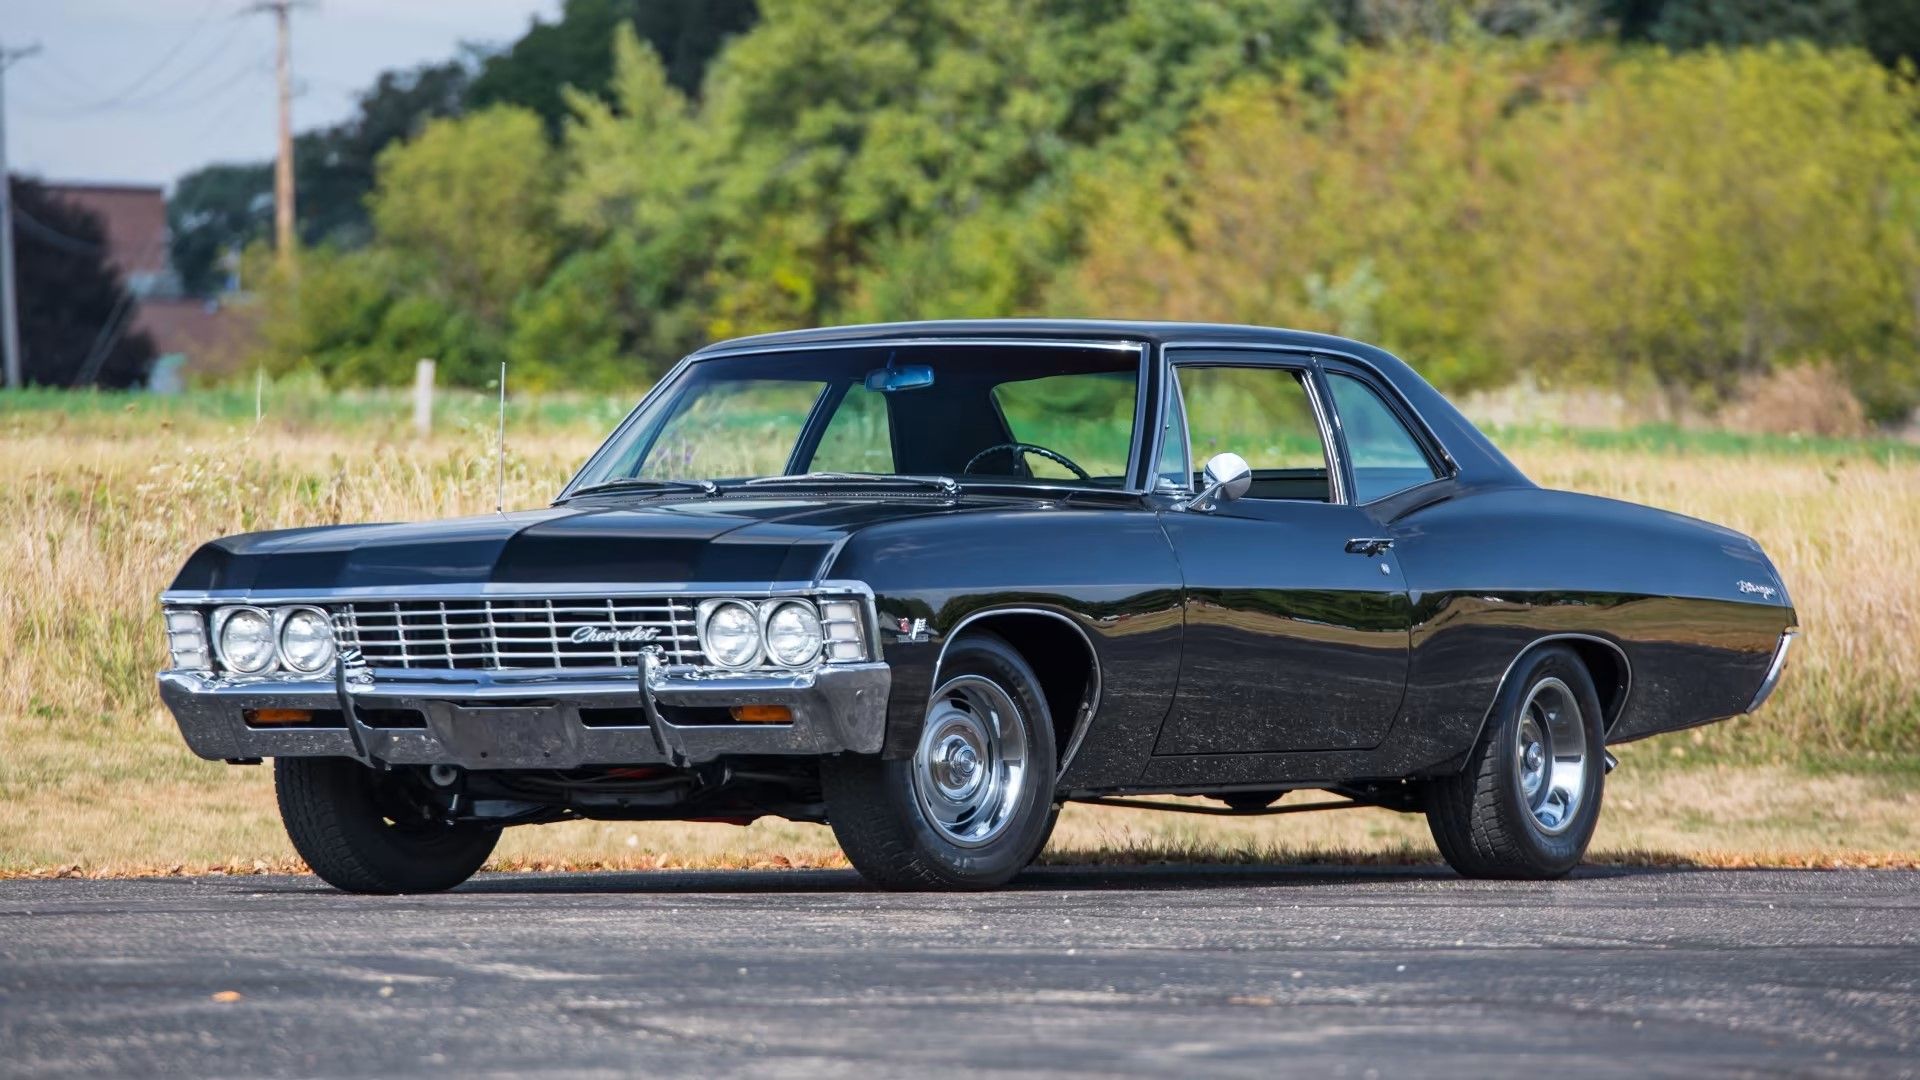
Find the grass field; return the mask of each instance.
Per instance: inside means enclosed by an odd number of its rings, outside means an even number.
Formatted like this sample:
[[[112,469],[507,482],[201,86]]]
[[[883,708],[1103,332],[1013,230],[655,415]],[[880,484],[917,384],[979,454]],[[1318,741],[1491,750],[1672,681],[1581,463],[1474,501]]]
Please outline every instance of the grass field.
[[[323,397],[268,388],[258,422],[253,393],[238,391],[163,399],[86,395],[0,395],[0,657],[0,870],[280,866],[292,857],[273,815],[267,771],[200,762],[187,753],[153,694],[152,674],[163,662],[155,597],[196,543],[229,532],[304,524],[425,518],[491,510],[495,491],[491,401],[445,395],[431,440],[411,436],[403,399],[387,394]],[[1798,606],[1804,634],[1783,687],[1761,716],[1626,747],[1595,856],[1794,862],[1914,860],[1920,846],[1920,543],[1920,454],[1904,444],[1701,436],[1672,429],[1595,433],[1526,429],[1500,433],[1512,456],[1540,483],[1640,501],[1728,524],[1758,538],[1778,563]],[[1431,858],[1421,822],[1373,810],[1236,821],[1070,807],[1049,858]],[[503,864],[812,864],[836,858],[822,829],[765,823],[749,828],[584,823],[509,834]],[[625,410],[624,401],[562,398],[516,405],[509,433],[508,504],[541,505]]]

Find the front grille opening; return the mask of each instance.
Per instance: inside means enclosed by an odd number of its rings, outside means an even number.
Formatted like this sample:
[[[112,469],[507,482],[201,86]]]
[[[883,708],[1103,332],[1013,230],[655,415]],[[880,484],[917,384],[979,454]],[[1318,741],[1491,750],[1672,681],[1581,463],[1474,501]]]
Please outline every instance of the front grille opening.
[[[736,723],[729,708],[724,706],[692,706],[656,704],[664,721],[670,724],[684,726],[732,725]]]
[[[596,708],[579,708],[580,723],[584,726],[592,728],[619,727],[649,727],[649,719],[644,709],[636,708]]]
[[[688,663],[699,655],[692,602],[680,598],[626,598],[600,600],[523,598],[352,603],[333,609],[342,642],[358,649],[370,666],[446,670],[486,670],[609,667],[638,668],[643,651],[654,648],[670,663]]]
[[[362,724],[369,727],[380,729],[422,729],[426,727],[425,716],[421,711],[413,709],[363,709],[356,709],[356,714]]]

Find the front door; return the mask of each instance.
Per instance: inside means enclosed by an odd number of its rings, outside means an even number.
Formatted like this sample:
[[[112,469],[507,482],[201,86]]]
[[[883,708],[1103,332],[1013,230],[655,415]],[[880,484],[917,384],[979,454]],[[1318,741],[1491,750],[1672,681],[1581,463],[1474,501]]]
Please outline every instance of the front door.
[[[1254,469],[1254,482],[1246,495],[1208,510],[1182,509],[1177,498],[1161,516],[1185,578],[1185,629],[1178,689],[1154,751],[1160,755],[1312,751],[1369,748],[1380,743],[1400,708],[1407,674],[1411,612],[1405,584],[1392,551],[1364,543],[1382,536],[1373,518],[1348,500],[1345,479],[1328,447],[1332,424],[1311,359],[1283,354],[1196,350],[1171,354],[1178,392],[1167,396],[1176,415],[1168,417],[1159,471],[1163,490],[1198,485],[1197,469],[1215,452],[1238,452]]]

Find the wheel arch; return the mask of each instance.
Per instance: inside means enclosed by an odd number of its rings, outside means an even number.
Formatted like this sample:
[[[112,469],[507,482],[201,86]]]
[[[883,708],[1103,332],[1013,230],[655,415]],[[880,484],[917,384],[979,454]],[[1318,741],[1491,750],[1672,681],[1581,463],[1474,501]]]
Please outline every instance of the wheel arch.
[[[1624,711],[1632,686],[1631,662],[1624,648],[1613,640],[1595,635],[1576,633],[1557,633],[1534,639],[1516,653],[1503,672],[1488,702],[1482,721],[1482,729],[1491,718],[1493,710],[1522,661],[1542,648],[1564,646],[1575,654],[1589,674],[1602,705],[1603,739]]]
[[[939,686],[948,648],[970,629],[993,633],[1019,652],[1036,673],[1052,719],[1058,772],[1063,775],[1099,706],[1103,681],[1098,653],[1087,630],[1067,613],[1054,609],[1034,607],[1004,607],[970,613],[946,632],[933,671],[933,687]]]

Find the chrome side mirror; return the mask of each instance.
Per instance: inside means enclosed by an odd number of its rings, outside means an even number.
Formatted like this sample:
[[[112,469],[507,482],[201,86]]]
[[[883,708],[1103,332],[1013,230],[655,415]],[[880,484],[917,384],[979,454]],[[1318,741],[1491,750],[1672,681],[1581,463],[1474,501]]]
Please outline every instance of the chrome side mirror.
[[[1252,470],[1245,460],[1232,452],[1224,452],[1210,457],[1203,471],[1204,486],[1202,491],[1185,505],[1187,509],[1204,511],[1214,509],[1221,503],[1241,498],[1249,490],[1253,479]]]

